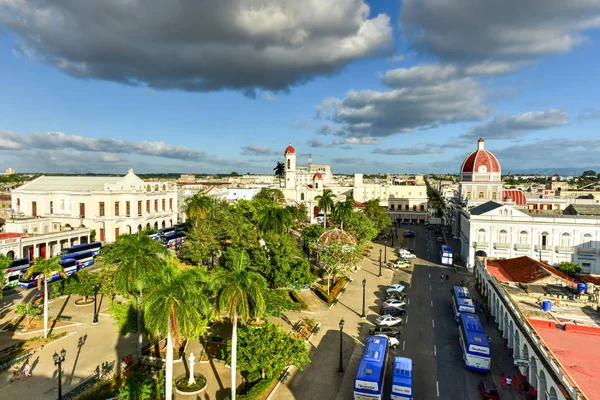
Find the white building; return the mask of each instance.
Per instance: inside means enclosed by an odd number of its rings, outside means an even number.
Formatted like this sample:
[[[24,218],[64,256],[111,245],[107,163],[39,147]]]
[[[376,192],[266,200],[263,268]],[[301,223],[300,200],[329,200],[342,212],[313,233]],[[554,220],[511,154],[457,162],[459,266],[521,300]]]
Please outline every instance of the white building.
[[[13,211],[20,217],[46,218],[59,225],[59,230],[65,227],[85,227],[96,230],[99,239],[104,242],[113,242],[121,233],[133,233],[148,228],[157,229],[174,225],[177,221],[178,201],[176,184],[160,182],[145,182],[134,174],[131,168],[126,176],[79,177],[67,176],[42,176],[11,191]]]

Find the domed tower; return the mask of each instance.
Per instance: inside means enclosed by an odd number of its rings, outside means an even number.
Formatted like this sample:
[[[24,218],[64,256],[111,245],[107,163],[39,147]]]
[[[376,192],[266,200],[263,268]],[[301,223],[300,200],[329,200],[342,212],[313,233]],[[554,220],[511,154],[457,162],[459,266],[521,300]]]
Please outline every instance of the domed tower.
[[[285,189],[292,189],[296,187],[296,155],[294,147],[290,143],[286,149],[284,153],[285,161]]]
[[[318,190],[322,190],[323,188],[323,177],[321,173],[319,172],[318,172],[313,175],[313,188]]]
[[[492,201],[502,202],[502,190],[501,169],[500,164],[495,156],[484,148],[484,138],[479,138],[477,145],[477,149],[466,158],[461,167],[459,190],[461,200],[466,200],[470,205]]]

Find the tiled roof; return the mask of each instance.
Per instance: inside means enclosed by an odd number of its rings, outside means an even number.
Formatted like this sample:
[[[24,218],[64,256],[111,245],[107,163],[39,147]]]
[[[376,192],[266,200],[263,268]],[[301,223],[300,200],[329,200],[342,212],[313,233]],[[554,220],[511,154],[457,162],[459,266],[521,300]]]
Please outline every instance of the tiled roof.
[[[473,215],[481,215],[498,208],[503,206],[502,205],[493,201],[490,201],[473,208],[473,209],[470,210],[470,214]]]
[[[286,149],[285,148],[284,154],[293,153],[295,154],[295,150],[293,146],[292,147],[291,142]]]
[[[527,283],[531,283],[550,276],[550,273],[543,268],[541,263],[526,256],[501,260],[488,260],[487,262],[488,270],[491,267],[501,270],[501,275],[496,277],[500,280],[507,280],[511,282]],[[494,273],[491,269],[490,272]]]
[[[4,240],[6,239],[15,238],[26,237],[27,235],[22,234],[18,233],[4,233],[0,234],[0,240]]]
[[[484,139],[479,139],[478,144],[478,149],[470,154],[463,163],[461,167],[461,173],[477,173],[481,172],[490,173],[500,173],[501,171],[500,165],[496,157],[491,153],[483,148]],[[485,166],[485,171],[478,171],[481,166]]]
[[[362,209],[366,207],[363,203],[353,200],[352,201],[353,208],[358,208]]]
[[[506,197],[510,197],[517,205],[526,205],[527,203],[527,199],[524,193],[520,190],[512,189],[514,190],[503,190],[502,193],[502,198],[505,202],[506,198]]]
[[[600,205],[591,205],[571,204],[562,212],[567,215],[585,215],[600,216]]]

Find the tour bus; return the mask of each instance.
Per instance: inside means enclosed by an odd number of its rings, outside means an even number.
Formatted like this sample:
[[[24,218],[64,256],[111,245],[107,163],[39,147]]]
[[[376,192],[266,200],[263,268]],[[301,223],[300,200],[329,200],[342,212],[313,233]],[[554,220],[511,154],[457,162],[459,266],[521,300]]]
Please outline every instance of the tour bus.
[[[167,227],[163,228],[157,230],[159,231],[157,231],[159,235],[166,235],[167,233],[174,232],[176,229],[176,227]]]
[[[101,242],[95,242],[91,243],[76,245],[69,248],[61,250],[61,255],[65,255],[70,254],[77,253],[85,251],[93,251],[95,257],[101,252],[102,244]]]
[[[466,368],[476,371],[483,372],[489,372],[491,360],[491,346],[489,343],[480,321],[477,315],[466,313],[460,313],[460,321],[458,330],[460,343],[464,361]]]
[[[11,265],[6,271],[6,276],[5,280],[2,284],[2,289],[9,287],[14,287],[18,285],[19,278],[26,273],[30,265],[29,258],[22,258],[20,259],[13,260]]]
[[[82,251],[82,252],[65,255],[61,256],[61,260],[72,259],[76,260],[77,265],[78,269],[90,266],[94,264],[94,251]]]
[[[370,336],[367,339],[354,382],[354,400],[362,400],[383,399],[383,390],[386,371],[388,352],[388,338],[383,336]]]
[[[184,243],[185,241],[185,234],[182,232],[174,231],[176,232],[171,232],[164,235],[161,235],[160,238],[161,242],[167,247],[173,247],[178,246]]]
[[[442,245],[441,247],[441,251],[440,255],[441,259],[441,263],[442,265],[451,266],[453,265],[453,258],[452,249],[450,246],[446,245]]]
[[[471,296],[468,288],[459,286],[454,286],[452,292],[452,304],[454,313],[454,317],[458,325],[459,321],[460,313],[466,313],[475,314],[476,312],[475,306],[473,300]]]
[[[59,262],[63,268],[65,275],[69,276],[78,271],[77,262],[75,259],[64,259]],[[24,288],[32,288],[37,286],[39,274],[38,275],[32,276],[26,279],[24,275],[19,278],[18,286]],[[47,281],[50,282],[57,280],[62,279],[62,275],[57,271],[54,271]]]
[[[412,374],[413,364],[411,358],[401,357],[395,357],[392,382],[392,387],[390,399],[393,400],[402,400],[413,399],[412,382]]]

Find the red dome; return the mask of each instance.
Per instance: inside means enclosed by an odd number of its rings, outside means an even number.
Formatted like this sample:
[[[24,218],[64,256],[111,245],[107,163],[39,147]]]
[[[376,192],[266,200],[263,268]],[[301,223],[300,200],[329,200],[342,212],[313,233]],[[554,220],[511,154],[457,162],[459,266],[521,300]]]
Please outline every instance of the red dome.
[[[285,150],[284,154],[286,154],[290,153],[295,154],[295,150],[293,146],[291,144],[291,142]]]
[[[318,172],[314,174],[313,179],[313,180],[316,179],[323,179],[322,174]]]
[[[484,149],[484,141],[481,137],[478,141],[478,148],[466,158],[461,167],[461,174],[468,173],[466,174],[477,173],[501,173],[501,167],[496,157],[490,152]]]

